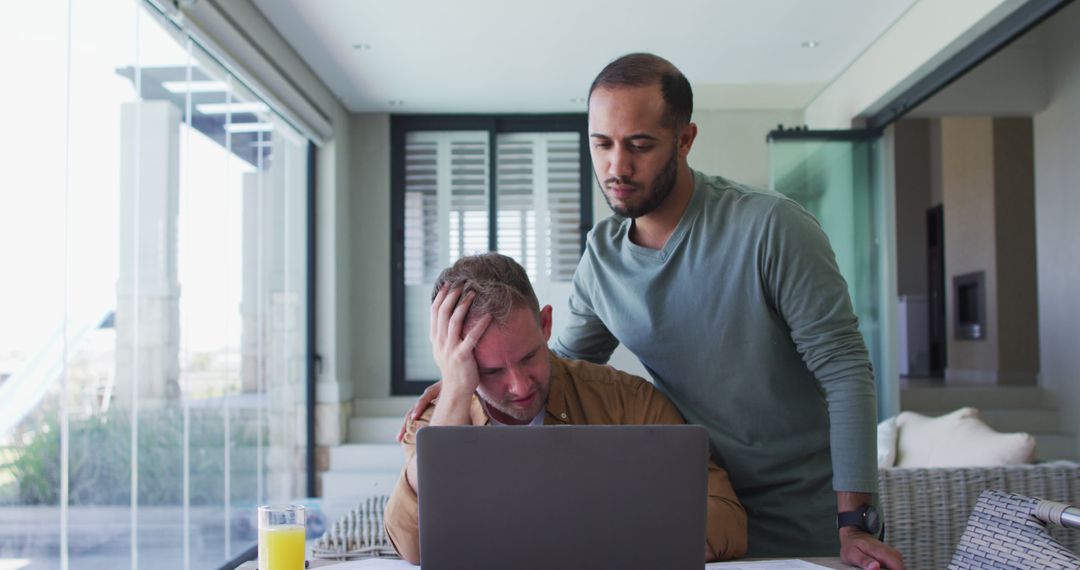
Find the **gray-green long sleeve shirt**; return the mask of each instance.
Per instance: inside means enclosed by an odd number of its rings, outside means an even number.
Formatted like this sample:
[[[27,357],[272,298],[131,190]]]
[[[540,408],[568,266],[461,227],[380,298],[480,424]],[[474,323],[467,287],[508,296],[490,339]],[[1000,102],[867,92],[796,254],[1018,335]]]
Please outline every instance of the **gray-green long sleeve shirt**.
[[[552,346],[560,356],[604,363],[620,341],[641,360],[659,388],[674,402],[688,422],[707,427],[718,463],[728,470],[734,487],[749,513],[749,556],[837,555],[836,491],[877,493],[876,406],[871,366],[845,284],[826,236],[810,214],[785,196],[694,172],[695,191],[681,220],[662,250],[653,250],[633,244],[628,237],[632,220],[616,216],[603,220],[590,232],[585,252],[574,276],[570,322]]]

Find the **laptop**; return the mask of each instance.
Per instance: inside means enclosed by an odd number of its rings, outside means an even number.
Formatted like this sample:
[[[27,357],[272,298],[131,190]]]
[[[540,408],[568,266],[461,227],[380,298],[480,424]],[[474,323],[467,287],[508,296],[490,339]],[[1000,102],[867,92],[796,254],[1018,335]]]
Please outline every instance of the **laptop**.
[[[704,427],[677,425],[648,425],[640,426],[538,426],[534,427],[428,426],[417,433],[421,565],[424,570],[525,570],[538,569],[700,570],[704,567],[708,440]]]

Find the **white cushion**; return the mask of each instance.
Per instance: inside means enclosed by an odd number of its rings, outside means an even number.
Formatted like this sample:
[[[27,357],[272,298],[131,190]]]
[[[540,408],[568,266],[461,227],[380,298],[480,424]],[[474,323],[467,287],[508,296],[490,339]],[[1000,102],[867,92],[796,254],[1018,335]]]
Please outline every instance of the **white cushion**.
[[[893,416],[879,423],[877,429],[877,456],[878,468],[885,468],[894,466],[896,462],[898,429],[896,421],[897,417]]]
[[[896,419],[898,434],[896,465],[900,467],[955,467],[1003,465],[1029,463],[1035,458],[1035,439],[1027,433],[1000,433],[993,430],[980,419],[975,408],[965,407],[940,417],[929,417],[911,412],[902,412]]]

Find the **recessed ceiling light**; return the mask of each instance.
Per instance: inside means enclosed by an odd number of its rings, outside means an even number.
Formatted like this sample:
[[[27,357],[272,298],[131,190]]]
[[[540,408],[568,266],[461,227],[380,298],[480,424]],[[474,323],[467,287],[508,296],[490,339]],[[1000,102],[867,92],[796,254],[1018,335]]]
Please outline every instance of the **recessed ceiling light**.
[[[805,48],[815,48],[820,46],[820,42],[815,40],[810,40],[802,42],[801,46]]]

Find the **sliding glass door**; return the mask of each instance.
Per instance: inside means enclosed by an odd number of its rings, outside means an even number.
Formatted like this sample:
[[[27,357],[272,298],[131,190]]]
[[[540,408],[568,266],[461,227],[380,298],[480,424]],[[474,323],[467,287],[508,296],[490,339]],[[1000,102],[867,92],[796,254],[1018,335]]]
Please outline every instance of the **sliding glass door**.
[[[0,568],[216,568],[255,545],[254,509],[259,503],[305,496],[305,427],[308,142],[150,3],[122,0],[87,2],[46,0],[21,6],[19,16],[0,20],[0,54],[13,80],[1,95],[7,133],[0,141],[0,409]]]
[[[836,131],[780,130],[769,134],[770,187],[797,201],[819,220],[833,247],[840,270],[847,282],[859,324],[871,356],[878,388],[878,410],[880,418],[897,414],[896,381],[898,373],[892,351],[894,344],[895,265],[893,239],[893,206],[887,195],[882,170],[882,141],[880,133],[872,131]]]

